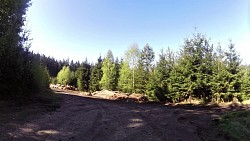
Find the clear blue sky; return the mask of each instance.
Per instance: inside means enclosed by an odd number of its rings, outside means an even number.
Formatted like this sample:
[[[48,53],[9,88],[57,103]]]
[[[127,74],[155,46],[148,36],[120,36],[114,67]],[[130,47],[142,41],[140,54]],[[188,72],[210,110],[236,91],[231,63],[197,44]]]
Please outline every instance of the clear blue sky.
[[[213,44],[217,46],[218,41],[222,43],[223,48],[227,48],[228,40],[230,37],[235,45],[237,50],[241,55],[244,61],[250,63],[250,0],[159,0],[32,0],[33,4],[29,9],[27,15],[27,28],[31,30],[31,37],[33,40],[31,50],[48,55],[52,56],[57,59],[65,59],[69,58],[75,60],[83,60],[87,57],[90,62],[95,62],[101,53],[103,57],[110,48],[115,57],[122,57],[124,53],[132,43],[138,43],[141,49],[147,43],[152,46],[158,57],[159,49],[169,47],[175,50],[179,50],[180,46],[183,44],[184,38],[191,37],[195,27],[197,27],[199,32],[207,34]]]

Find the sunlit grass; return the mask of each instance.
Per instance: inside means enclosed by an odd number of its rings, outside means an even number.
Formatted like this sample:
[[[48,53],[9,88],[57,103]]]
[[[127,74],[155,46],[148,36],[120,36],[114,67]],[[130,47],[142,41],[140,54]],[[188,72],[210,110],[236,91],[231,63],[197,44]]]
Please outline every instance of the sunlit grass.
[[[219,121],[219,125],[218,125],[220,133],[226,140],[232,140],[245,141],[249,141],[250,139],[250,111],[240,111],[236,112],[231,112],[221,117],[221,118]]]

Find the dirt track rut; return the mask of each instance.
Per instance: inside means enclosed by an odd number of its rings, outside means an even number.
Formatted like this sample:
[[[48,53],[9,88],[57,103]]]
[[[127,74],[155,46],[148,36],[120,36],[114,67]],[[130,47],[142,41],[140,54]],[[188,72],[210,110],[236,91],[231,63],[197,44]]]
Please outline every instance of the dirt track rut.
[[[22,124],[17,124],[15,130],[10,130],[6,129],[6,140],[27,141],[31,140],[38,141],[42,140],[55,141],[100,141],[109,140],[130,141],[134,140],[139,141],[154,141],[173,140],[182,141],[204,140],[200,134],[201,129],[208,126],[213,118],[221,114],[220,109],[213,107],[191,106],[165,106],[158,104],[143,104],[121,101],[115,101],[105,100],[80,96],[82,95],[61,93],[63,98],[63,101],[61,107],[55,111],[45,114],[33,119],[29,120]]]

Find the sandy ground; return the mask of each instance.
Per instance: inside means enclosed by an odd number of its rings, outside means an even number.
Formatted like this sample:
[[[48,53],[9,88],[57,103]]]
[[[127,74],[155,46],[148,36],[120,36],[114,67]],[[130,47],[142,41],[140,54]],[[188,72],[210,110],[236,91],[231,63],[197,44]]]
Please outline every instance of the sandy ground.
[[[199,106],[165,106],[161,104],[141,104],[132,102],[120,101],[114,101],[94,98],[80,95],[76,93],[57,92],[60,93],[63,100],[60,107],[55,111],[47,112],[37,115],[28,115],[27,118],[20,120],[23,122],[19,122],[14,115],[13,118],[5,121],[0,121],[0,140],[29,141],[78,141],[133,141],[131,140],[140,141],[185,141],[206,140],[204,133],[208,133],[212,120],[216,118],[228,110],[217,107]],[[37,107],[28,107],[20,110],[33,109]]]

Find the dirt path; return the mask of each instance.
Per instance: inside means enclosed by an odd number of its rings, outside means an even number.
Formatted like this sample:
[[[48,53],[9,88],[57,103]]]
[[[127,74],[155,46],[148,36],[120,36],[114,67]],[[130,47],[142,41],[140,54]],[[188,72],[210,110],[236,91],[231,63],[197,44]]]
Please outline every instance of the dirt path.
[[[139,141],[156,141],[171,140],[184,141],[205,140],[203,137],[201,132],[204,127],[208,127],[212,119],[216,117],[220,114],[222,114],[221,109],[214,107],[190,106],[165,106],[158,104],[145,104],[129,103],[121,101],[113,101],[97,99],[74,94],[61,93],[63,100],[61,107],[53,112],[46,113],[37,117],[30,116],[24,123],[12,123],[14,122],[7,123],[1,129],[2,140],[29,141],[33,140],[36,141],[44,140],[53,141],[105,141],[115,140],[124,141],[130,141],[134,140]],[[11,126],[13,128],[7,128]]]

